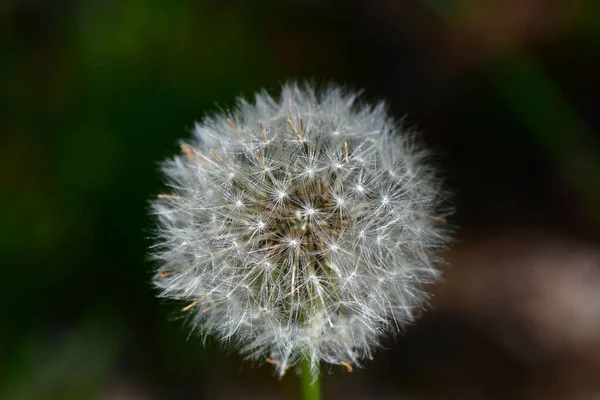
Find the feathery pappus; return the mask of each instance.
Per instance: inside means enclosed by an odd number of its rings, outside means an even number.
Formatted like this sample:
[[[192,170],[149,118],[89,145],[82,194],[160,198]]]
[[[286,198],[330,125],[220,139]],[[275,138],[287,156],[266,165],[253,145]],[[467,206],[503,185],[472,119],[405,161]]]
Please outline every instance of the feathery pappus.
[[[272,363],[280,375],[300,360],[309,356],[315,370],[320,361],[341,365],[350,371],[364,359],[371,357],[383,334],[396,331],[416,317],[428,298],[424,286],[437,280],[439,273],[434,265],[442,261],[439,255],[449,240],[449,230],[445,224],[447,194],[434,168],[429,165],[428,152],[415,143],[415,132],[406,131],[389,116],[383,103],[371,106],[360,101],[358,94],[333,85],[318,91],[309,85],[283,84],[280,96],[274,97],[263,91],[250,102],[240,98],[233,111],[210,116],[195,125],[192,139],[181,144],[182,153],[162,164],[169,190],[151,203],[158,222],[155,246],[152,251],[159,265],[154,281],[162,297],[180,300],[195,330],[235,345],[246,357]]]

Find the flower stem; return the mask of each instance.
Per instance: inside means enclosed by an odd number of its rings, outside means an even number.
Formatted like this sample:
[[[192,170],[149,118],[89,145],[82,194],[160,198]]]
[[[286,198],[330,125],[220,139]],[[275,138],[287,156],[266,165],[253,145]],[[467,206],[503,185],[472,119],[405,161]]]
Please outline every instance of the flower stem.
[[[311,368],[311,361],[308,357],[303,359],[301,363],[302,383],[302,400],[321,400],[320,387],[320,375],[318,369],[315,374],[312,373]]]

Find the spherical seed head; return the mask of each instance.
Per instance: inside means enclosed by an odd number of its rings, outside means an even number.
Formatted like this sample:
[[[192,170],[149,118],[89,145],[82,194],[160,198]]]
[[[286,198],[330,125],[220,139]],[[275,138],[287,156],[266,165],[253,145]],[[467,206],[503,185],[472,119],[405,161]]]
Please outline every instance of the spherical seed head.
[[[373,106],[357,104],[357,95],[333,86],[318,92],[307,85],[285,84],[277,100],[264,92],[257,94],[253,103],[240,99],[233,113],[210,117],[195,126],[193,140],[181,145],[183,154],[165,162],[163,166],[171,191],[151,203],[159,221],[154,256],[161,262],[154,280],[163,297],[186,301],[183,310],[197,330],[235,343],[246,356],[274,363],[280,375],[302,358],[344,365],[358,365],[361,358],[370,358],[382,335],[412,321],[428,297],[422,287],[439,277],[434,265],[448,238],[441,211],[446,197],[434,170],[426,163],[427,153],[414,144],[414,135],[403,131],[388,115],[382,103]]]

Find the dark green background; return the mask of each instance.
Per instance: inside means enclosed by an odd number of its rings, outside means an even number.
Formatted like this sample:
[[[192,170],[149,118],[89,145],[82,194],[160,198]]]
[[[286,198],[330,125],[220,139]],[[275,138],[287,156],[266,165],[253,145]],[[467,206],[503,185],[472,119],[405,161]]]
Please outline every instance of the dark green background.
[[[194,121],[264,87],[274,91],[286,79],[333,81],[364,89],[366,99],[386,99],[393,114],[421,130],[455,194],[453,223],[460,228],[455,252],[467,251],[471,241],[524,226],[555,233],[597,247],[600,210],[598,154],[600,44],[598,6],[595,1],[502,2],[446,1],[161,1],[4,1],[0,6],[0,319],[0,399],[118,399],[297,398],[297,384],[293,371],[279,382],[268,365],[257,368],[208,339],[207,348],[173,315],[174,306],[157,300],[149,283],[153,266],[147,257],[152,222],[148,215],[148,200],[162,191],[158,162],[178,151],[177,140],[188,135]],[[323,379],[327,398],[366,398],[407,392],[418,398],[527,398],[550,398],[527,391],[529,377],[546,368],[524,361],[501,347],[467,310],[453,310],[450,317],[436,310],[426,316],[423,325],[390,342],[363,371],[350,375],[336,367]],[[471,349],[475,342],[483,355],[475,357],[481,375],[468,380],[462,349]],[[438,379],[437,357],[445,357],[445,370],[464,371],[463,379]],[[542,380],[552,381],[552,368]]]

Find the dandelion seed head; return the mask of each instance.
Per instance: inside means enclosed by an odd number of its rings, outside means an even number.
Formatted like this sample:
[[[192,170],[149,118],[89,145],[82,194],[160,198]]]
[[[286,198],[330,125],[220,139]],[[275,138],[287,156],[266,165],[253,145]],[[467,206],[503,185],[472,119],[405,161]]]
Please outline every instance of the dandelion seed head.
[[[357,94],[332,86],[322,91],[292,83],[283,85],[279,98],[260,91],[252,102],[240,99],[232,112],[208,117],[195,125],[193,138],[182,145],[183,153],[164,162],[163,169],[171,192],[151,202],[159,223],[153,255],[160,263],[154,281],[162,297],[180,300],[187,304],[183,309],[195,330],[235,344],[249,359],[270,360],[280,375],[304,357],[345,366],[359,366],[362,359],[370,359],[382,336],[412,322],[428,298],[424,287],[438,278],[439,253],[448,242],[448,229],[442,224],[446,196],[435,170],[428,164],[428,153],[415,144],[415,138],[391,119],[383,105],[359,104]]]

